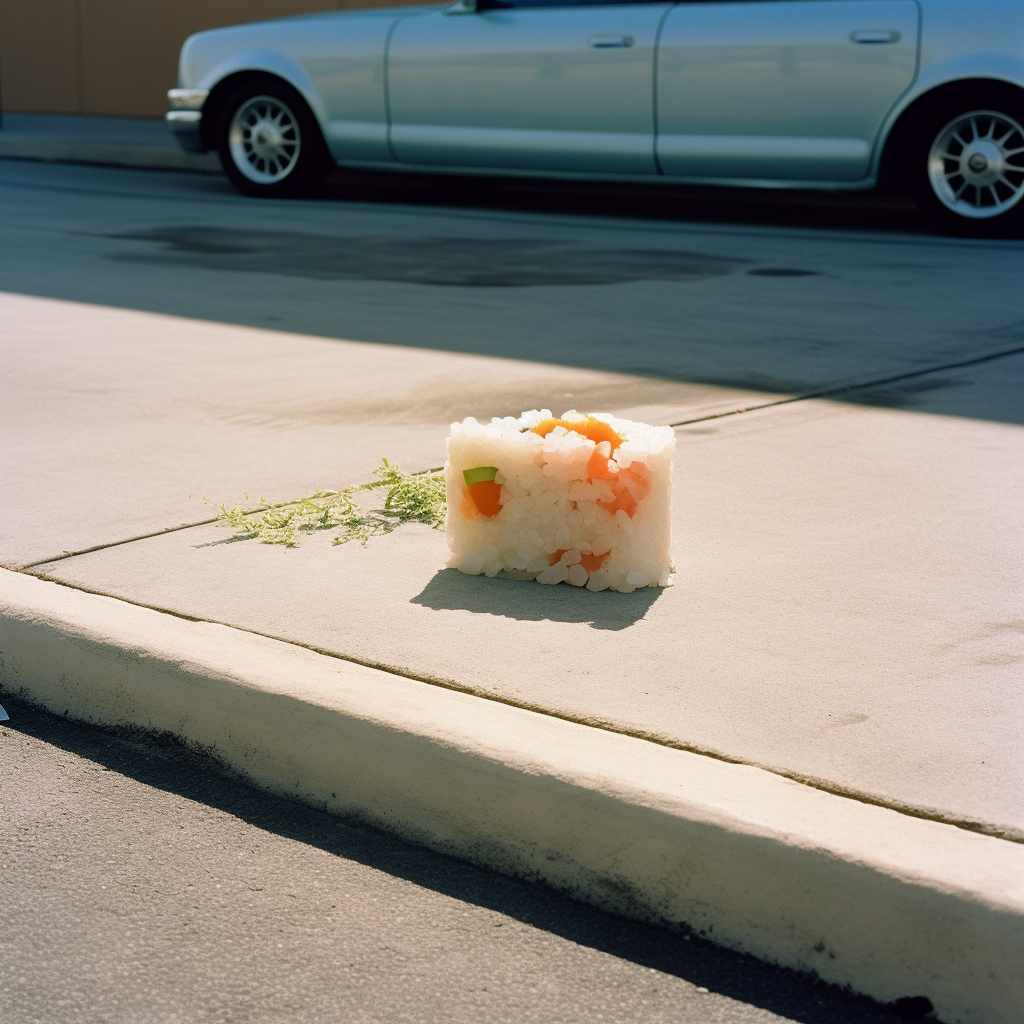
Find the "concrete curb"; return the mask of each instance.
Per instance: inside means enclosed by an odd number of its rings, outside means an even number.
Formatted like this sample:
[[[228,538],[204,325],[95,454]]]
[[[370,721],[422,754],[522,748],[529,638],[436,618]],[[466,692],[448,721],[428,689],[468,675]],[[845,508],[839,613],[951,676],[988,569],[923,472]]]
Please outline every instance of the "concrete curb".
[[[223,173],[217,153],[195,154],[185,152],[171,142],[167,146],[63,139],[20,135],[6,130],[0,134],[0,158],[53,162],[82,163],[152,169],[178,170],[207,173]]]
[[[675,927],[689,927],[727,946],[837,982],[886,1002],[908,995],[927,995],[948,1024],[1019,1024],[1024,997],[1024,846],[821,792],[752,767],[727,763],[447,690],[216,624],[191,621],[0,569],[0,687],[76,719],[171,733],[213,753],[263,788],[369,822],[422,844],[501,871],[536,879],[616,913]]]

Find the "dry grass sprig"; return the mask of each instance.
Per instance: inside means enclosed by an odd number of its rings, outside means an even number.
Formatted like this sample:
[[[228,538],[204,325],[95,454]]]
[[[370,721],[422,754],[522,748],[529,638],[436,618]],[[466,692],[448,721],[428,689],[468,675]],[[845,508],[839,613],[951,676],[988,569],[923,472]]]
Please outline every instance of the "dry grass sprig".
[[[263,543],[295,547],[301,535],[327,530],[338,531],[332,542],[337,545],[356,540],[365,545],[369,537],[389,534],[404,523],[417,522],[439,529],[445,525],[446,501],[444,475],[440,469],[409,475],[385,458],[373,472],[378,479],[336,491],[323,490],[304,497],[281,503],[271,503],[261,497],[257,509],[221,504],[217,519],[234,529],[238,539],[253,539]],[[387,492],[381,508],[363,509],[357,499],[363,492],[378,491],[385,488]]]

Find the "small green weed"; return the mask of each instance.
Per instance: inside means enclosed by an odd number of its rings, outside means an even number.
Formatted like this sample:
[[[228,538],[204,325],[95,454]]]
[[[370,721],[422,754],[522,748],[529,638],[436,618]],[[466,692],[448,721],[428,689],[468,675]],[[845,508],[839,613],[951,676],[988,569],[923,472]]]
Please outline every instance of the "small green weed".
[[[237,539],[255,539],[262,543],[295,547],[301,534],[327,530],[338,530],[332,542],[337,545],[358,539],[364,545],[370,537],[389,534],[404,523],[417,522],[439,529],[445,525],[446,499],[443,470],[408,475],[385,458],[374,472],[377,479],[337,491],[318,491],[311,495],[284,503],[272,504],[261,498],[257,509],[221,504],[217,519],[235,529]],[[385,488],[387,493],[381,508],[363,510],[355,499],[361,492],[378,491]]]

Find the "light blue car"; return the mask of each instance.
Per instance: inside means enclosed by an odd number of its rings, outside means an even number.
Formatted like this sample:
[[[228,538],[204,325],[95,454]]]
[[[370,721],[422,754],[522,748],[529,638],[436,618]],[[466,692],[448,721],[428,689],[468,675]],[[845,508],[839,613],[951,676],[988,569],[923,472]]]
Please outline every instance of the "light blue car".
[[[910,190],[927,216],[946,228],[1001,232],[1024,224],[1024,0],[776,0],[610,3],[567,0],[459,0],[455,4],[315,14],[202,32],[187,39],[180,57],[179,87],[169,92],[168,125],[188,151],[217,150],[233,184],[253,196],[298,195],[317,187],[334,167],[766,187],[863,190],[882,185]]]

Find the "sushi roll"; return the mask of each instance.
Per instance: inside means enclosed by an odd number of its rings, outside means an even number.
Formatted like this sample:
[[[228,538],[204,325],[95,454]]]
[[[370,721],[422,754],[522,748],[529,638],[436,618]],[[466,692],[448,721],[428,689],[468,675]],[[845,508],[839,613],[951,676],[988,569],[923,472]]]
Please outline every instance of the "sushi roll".
[[[595,591],[609,589],[627,593],[641,587],[670,585],[670,555],[672,460],[675,444],[674,430],[620,419],[607,414],[583,414],[572,411],[557,419],[547,410],[534,410],[517,417],[496,418],[483,425],[472,417],[451,425],[446,464],[448,565],[468,574],[511,577],[546,584],[565,583]]]

